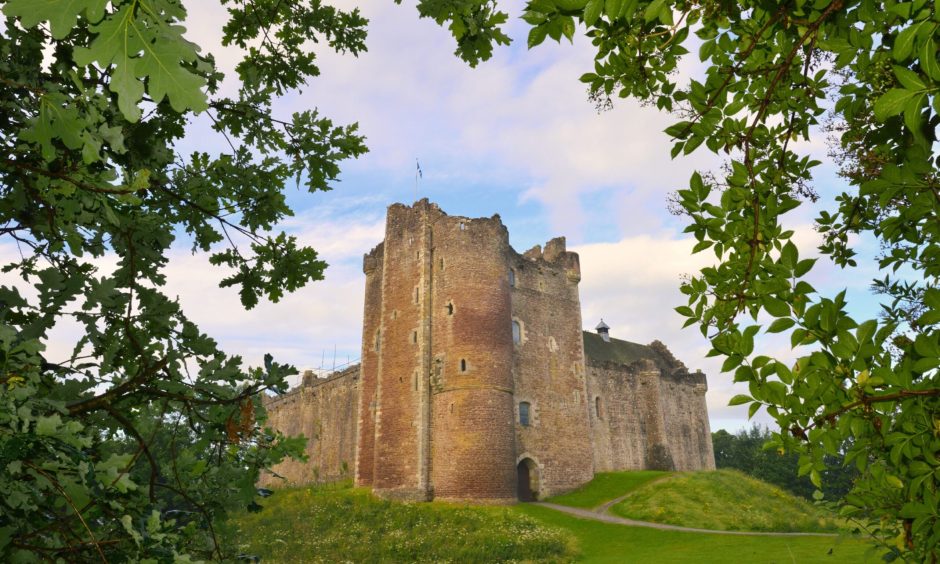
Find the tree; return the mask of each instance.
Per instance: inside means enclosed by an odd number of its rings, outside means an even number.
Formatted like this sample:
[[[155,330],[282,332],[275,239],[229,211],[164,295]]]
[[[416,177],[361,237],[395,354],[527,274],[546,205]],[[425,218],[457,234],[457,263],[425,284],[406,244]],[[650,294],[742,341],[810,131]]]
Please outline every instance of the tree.
[[[527,39],[530,49],[547,39],[571,38],[581,23],[596,49],[595,67],[580,78],[601,107],[618,98],[634,97],[676,115],[679,121],[665,130],[674,141],[672,156],[706,150],[728,159],[721,173],[692,175],[688,187],[677,192],[677,201],[697,242],[693,252],[712,251],[718,261],[681,285],[689,303],[676,309],[712,343],[711,355],[724,358],[723,368],[749,389],[730,400],[733,405],[748,404],[751,415],[763,407],[781,426],[773,445],[800,453],[799,472],[819,487],[826,456],[846,448],[846,463],[855,465],[861,474],[840,509],[885,544],[886,558],[936,562],[940,554],[940,263],[940,182],[934,150],[940,114],[940,65],[936,56],[940,35],[940,6],[928,1],[794,0],[787,2],[707,0],[529,0],[523,19],[532,26]],[[834,264],[851,271],[861,258],[853,248],[854,235],[863,234],[881,243],[881,254],[869,265],[882,271],[873,287],[883,299],[883,313],[879,319],[857,319],[847,311],[845,292],[822,296],[805,279],[816,260],[800,258],[786,214],[816,197],[809,186],[818,161],[800,153],[795,142],[821,136],[820,121],[831,111],[836,156],[847,184],[834,209],[818,209],[817,224],[825,240],[820,249]],[[499,19],[491,2],[480,0],[420,0],[420,13],[450,24],[460,54],[473,63],[490,53],[476,45],[499,40],[498,31],[486,22]],[[755,338],[760,332],[788,334],[799,359],[792,364],[755,351]],[[681,84],[675,72],[679,58],[689,55],[705,63],[704,77]]]
[[[812,500],[819,490],[825,499],[840,500],[847,494],[858,474],[854,465],[844,466],[844,457],[828,455],[825,458],[826,469],[821,473],[821,487],[817,490],[808,477],[798,475],[799,458],[796,453],[766,447],[772,444],[773,436],[769,429],[754,424],[748,429],[742,429],[733,435],[722,429],[712,434],[716,467],[736,469],[761,480],[785,489],[794,494]]]
[[[271,115],[271,101],[319,73],[309,40],[355,55],[364,49],[366,22],[356,10],[344,11],[313,1],[223,0],[229,11],[223,42],[243,48],[237,96],[223,97],[213,58],[183,37],[186,9],[176,0],[0,0],[6,18],[0,39],[0,237],[20,254],[3,269],[20,281],[0,287],[0,558],[5,561],[160,560],[234,557],[222,534],[226,510],[256,506],[258,472],[289,454],[301,455],[303,442],[263,429],[262,392],[286,390],[286,377],[297,372],[266,357],[264,367],[243,370],[240,357],[225,355],[162,290],[168,250],[177,239],[223,268],[221,285],[237,287],[246,308],[321,278],[326,264],[290,236],[275,231],[278,221],[292,213],[281,191],[293,178],[311,191],[327,190],[339,173],[338,163],[366,150],[355,125],[337,126],[311,109],[282,119]],[[225,152],[179,155],[174,148],[190,119],[208,120],[230,143]],[[66,358],[53,358],[45,348],[50,329],[64,322],[79,324],[83,333]],[[102,267],[102,256],[114,258],[114,269]]]

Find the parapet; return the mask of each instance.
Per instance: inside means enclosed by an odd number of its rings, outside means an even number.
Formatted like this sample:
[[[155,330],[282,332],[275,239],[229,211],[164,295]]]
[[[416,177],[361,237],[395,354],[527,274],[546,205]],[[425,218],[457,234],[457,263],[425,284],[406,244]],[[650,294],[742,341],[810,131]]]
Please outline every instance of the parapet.
[[[382,263],[384,251],[384,242],[381,242],[369,252],[363,256],[363,272],[368,275],[381,265]]]
[[[361,364],[355,364],[341,370],[332,372],[323,378],[318,378],[312,370],[308,370],[303,373],[301,384],[282,394],[274,396],[264,396],[262,400],[266,408],[270,409],[272,407],[289,401],[306,391],[318,388],[344,378],[350,378],[358,381]]]
[[[541,262],[554,268],[564,270],[569,283],[576,284],[580,281],[581,277],[579,257],[577,253],[566,251],[566,237],[558,237],[549,241],[545,244],[544,251],[540,245],[536,245],[522,254],[524,258],[534,262]]]

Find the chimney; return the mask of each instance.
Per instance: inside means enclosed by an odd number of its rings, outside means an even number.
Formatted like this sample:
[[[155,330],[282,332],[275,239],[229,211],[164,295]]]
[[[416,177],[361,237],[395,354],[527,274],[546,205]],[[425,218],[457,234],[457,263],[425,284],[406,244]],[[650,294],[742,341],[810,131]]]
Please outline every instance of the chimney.
[[[605,342],[610,342],[609,331],[609,326],[601,319],[600,323],[596,327],[597,332],[603,340]]]

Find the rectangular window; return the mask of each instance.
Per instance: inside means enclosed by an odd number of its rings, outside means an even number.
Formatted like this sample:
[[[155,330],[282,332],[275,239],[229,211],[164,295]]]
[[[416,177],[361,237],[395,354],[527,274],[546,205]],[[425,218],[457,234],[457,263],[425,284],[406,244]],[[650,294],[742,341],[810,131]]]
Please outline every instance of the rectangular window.
[[[519,405],[519,421],[522,426],[529,426],[530,422],[530,404],[527,402],[521,402]]]

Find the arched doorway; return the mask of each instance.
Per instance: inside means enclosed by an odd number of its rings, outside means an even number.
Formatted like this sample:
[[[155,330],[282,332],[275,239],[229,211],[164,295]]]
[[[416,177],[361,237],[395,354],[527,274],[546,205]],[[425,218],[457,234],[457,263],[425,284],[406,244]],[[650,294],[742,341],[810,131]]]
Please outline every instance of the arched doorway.
[[[518,499],[521,501],[535,501],[538,496],[539,487],[538,470],[537,466],[533,460],[529,458],[525,458],[517,464],[517,485]]]

